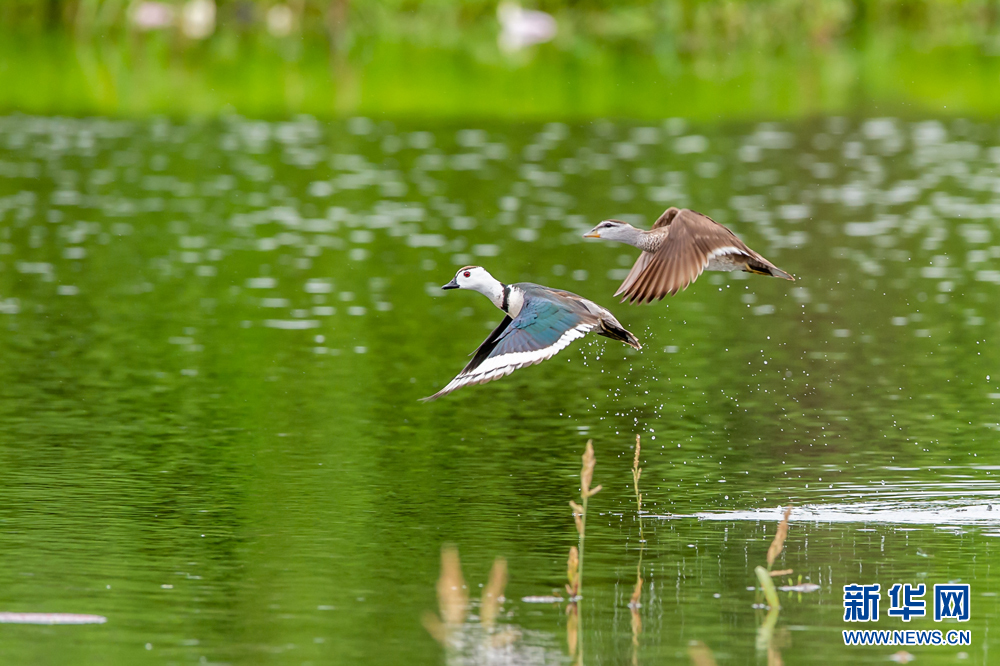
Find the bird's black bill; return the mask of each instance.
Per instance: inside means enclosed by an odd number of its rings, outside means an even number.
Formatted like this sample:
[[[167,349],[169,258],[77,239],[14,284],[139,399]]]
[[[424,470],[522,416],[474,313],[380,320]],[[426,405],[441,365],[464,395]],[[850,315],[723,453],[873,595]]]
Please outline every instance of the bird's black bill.
[[[440,287],[444,290],[455,289],[459,288],[457,281],[453,278],[450,282]]]

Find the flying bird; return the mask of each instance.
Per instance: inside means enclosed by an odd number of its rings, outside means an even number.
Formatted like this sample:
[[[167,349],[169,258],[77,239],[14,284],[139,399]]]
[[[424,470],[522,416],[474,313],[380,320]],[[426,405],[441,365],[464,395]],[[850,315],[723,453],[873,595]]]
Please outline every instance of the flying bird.
[[[480,266],[467,266],[458,270],[455,277],[441,289],[467,289],[480,292],[505,313],[504,319],[479,347],[466,367],[440,391],[422,400],[431,401],[464,386],[485,383],[505,376],[519,368],[539,363],[550,358],[575,340],[591,332],[623,342],[638,350],[642,348],[636,337],[622,326],[608,310],[575,294],[531,283],[503,284]]]
[[[671,207],[662,214],[650,230],[641,230],[619,220],[604,220],[583,236],[622,242],[643,250],[614,296],[622,296],[622,302],[641,303],[662,299],[668,293],[672,295],[686,288],[704,271],[741,271],[794,281],[794,277],[774,265],[758,253],[752,250],[727,228],[703,214],[690,210]]]

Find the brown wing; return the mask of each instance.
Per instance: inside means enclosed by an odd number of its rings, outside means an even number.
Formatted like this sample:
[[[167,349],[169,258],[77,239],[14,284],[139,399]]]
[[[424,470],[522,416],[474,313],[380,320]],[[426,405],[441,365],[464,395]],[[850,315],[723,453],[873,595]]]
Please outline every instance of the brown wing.
[[[670,225],[671,223],[681,211],[681,210],[675,207],[671,207],[663,212],[653,225],[651,229],[656,229]]]
[[[624,294],[623,301],[629,298],[632,294],[635,283],[644,272],[652,260],[654,254],[649,252],[643,251],[614,295],[616,297]]]
[[[628,274],[614,295],[615,297],[624,294],[623,301],[631,298],[632,302],[635,302],[635,288],[636,283],[653,261],[654,253],[643,251],[636,261]],[[657,229],[668,226],[680,211],[674,207],[670,207],[662,214],[653,225],[652,229]],[[644,301],[639,300],[640,303]]]
[[[662,237],[662,243],[656,251],[642,253],[616,294],[633,303],[650,302],[684,289],[702,273],[712,257],[718,254],[733,254],[766,262],[761,256],[751,250],[728,229],[706,216],[691,210],[670,208],[658,219],[650,233]]]

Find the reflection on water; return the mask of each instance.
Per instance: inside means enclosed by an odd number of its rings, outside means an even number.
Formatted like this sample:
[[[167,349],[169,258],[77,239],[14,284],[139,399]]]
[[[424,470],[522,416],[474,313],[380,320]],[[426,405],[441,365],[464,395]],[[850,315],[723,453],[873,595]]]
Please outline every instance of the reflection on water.
[[[103,624],[108,620],[104,617],[95,615],[57,613],[18,613],[0,612],[0,623],[7,624],[35,624],[44,625],[67,624]]]
[[[999,526],[1000,518],[992,504],[965,506],[961,508],[950,508],[936,503],[924,504],[880,502],[859,502],[844,505],[833,504],[817,506],[804,505],[797,512],[796,520],[819,522],[847,522],[936,525],[942,528],[959,525],[986,525]],[[719,513],[712,512],[698,513],[697,517],[704,520],[765,520],[774,519],[774,510],[751,510]],[[1000,532],[987,532],[988,535],[1000,535]]]
[[[563,660],[567,617],[560,606],[520,602],[561,588],[572,534],[565,502],[579,491],[576,452],[592,437],[605,489],[592,499],[587,527],[587,594],[579,609],[587,663],[683,661],[698,640],[722,663],[755,662],[754,566],[763,561],[778,505],[796,504],[782,562],[820,591],[781,599],[782,658],[788,663],[884,661],[891,651],[846,649],[840,640],[841,588],[847,581],[971,581],[973,645],[965,663],[989,664],[996,581],[991,568],[1000,382],[997,300],[1000,271],[1000,126],[972,121],[825,118],[798,124],[694,126],[682,122],[451,126],[364,119],[326,125],[308,117],[271,123],[233,117],[210,123],[8,116],[0,120],[0,450],[5,612],[100,613],[109,622],[37,641],[39,628],[19,627],[0,648],[10,661],[301,663],[439,663],[442,650],[420,625],[421,611],[432,607],[441,543],[459,544],[469,580],[485,581],[494,556],[505,556],[511,572],[502,622],[519,628],[519,648]],[[494,322],[489,303],[443,299],[439,286],[463,264],[483,264],[500,279],[562,286],[608,307],[647,344],[637,356],[596,339],[567,350],[551,361],[426,406],[415,401],[443,382]],[[793,284],[735,274],[706,274],[681,295],[644,308],[617,304],[611,295],[636,257],[630,249],[585,243],[582,233],[609,216],[647,227],[670,204],[708,213],[799,279]],[[642,434],[642,504],[651,516],[693,516],[638,523],[629,475],[635,434]],[[920,661],[953,663],[958,649],[913,649]],[[641,605],[630,610],[640,549]]]

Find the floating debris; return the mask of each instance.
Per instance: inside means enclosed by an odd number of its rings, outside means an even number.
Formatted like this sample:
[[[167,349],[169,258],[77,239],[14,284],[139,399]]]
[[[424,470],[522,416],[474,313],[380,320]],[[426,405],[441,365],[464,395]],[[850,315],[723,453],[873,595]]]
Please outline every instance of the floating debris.
[[[820,590],[822,586],[812,583],[802,583],[795,585],[791,585],[779,586],[776,588],[780,591],[807,593],[814,592]]]

